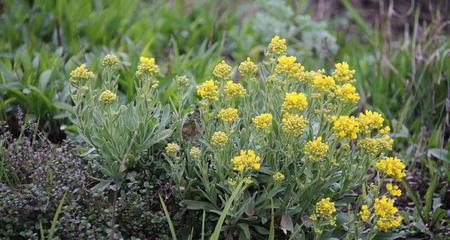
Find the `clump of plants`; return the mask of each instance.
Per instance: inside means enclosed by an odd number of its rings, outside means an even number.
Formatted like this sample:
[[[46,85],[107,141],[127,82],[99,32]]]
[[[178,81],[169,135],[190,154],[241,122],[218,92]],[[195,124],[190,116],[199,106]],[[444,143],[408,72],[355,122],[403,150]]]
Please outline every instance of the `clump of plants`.
[[[166,173],[154,163],[148,163],[141,165],[142,169],[129,174],[125,184],[121,187],[117,203],[117,214],[113,215],[110,207],[111,201],[109,189],[99,189],[96,179],[102,174],[91,167],[88,161],[83,160],[78,153],[77,146],[72,143],[66,142],[59,145],[51,143],[46,136],[37,130],[37,124],[21,121],[23,115],[19,113],[19,124],[22,128],[18,136],[13,135],[6,124],[0,125],[0,239],[47,239],[51,236],[63,239],[104,239],[109,236],[146,238],[159,239],[163,237],[165,233],[163,226],[165,222],[164,216],[161,210],[157,194],[170,191],[166,183]],[[114,218],[117,224],[111,223]]]
[[[97,183],[93,188],[102,192],[106,198],[105,202],[109,204],[110,222],[111,231],[107,234],[113,238],[134,236],[135,237],[156,238],[161,231],[158,224],[164,221],[160,208],[157,192],[169,191],[171,187],[162,181],[167,181],[165,171],[159,157],[158,145],[172,134],[169,124],[170,111],[168,106],[161,106],[157,93],[159,69],[154,58],[141,57],[136,73],[137,80],[135,84],[136,96],[132,101],[128,102],[126,98],[121,99],[117,89],[117,82],[120,76],[117,71],[122,67],[119,58],[109,53],[102,60],[103,72],[98,76],[91,71],[83,64],[72,71],[70,75],[70,80],[73,88],[72,97],[74,103],[73,112],[73,121],[77,127],[81,138],[90,149],[86,154],[91,166],[99,172],[96,178]]]
[[[214,68],[211,78],[197,87],[197,94],[200,98],[198,114],[197,137],[187,139],[182,137],[167,145],[165,154],[170,163],[175,184],[179,187],[182,206],[192,210],[201,210],[204,215],[202,228],[193,230],[203,236],[212,233],[215,222],[223,223],[222,234],[228,239],[241,238],[274,239],[286,234],[296,238],[319,239],[324,237],[373,239],[378,233],[394,231],[401,226],[402,218],[394,204],[401,191],[397,184],[405,175],[405,163],[390,154],[393,142],[389,127],[380,113],[373,111],[357,112],[357,104],[360,97],[354,85],[354,72],[346,62],[336,64],[334,71],[328,74],[323,70],[308,70],[293,56],[287,56],[286,40],[275,36],[269,44],[264,61],[258,65],[249,58],[234,68],[223,60]]]
[[[136,97],[130,102],[119,98],[117,91],[117,82],[120,75],[116,73],[121,64],[117,56],[107,54],[103,60],[103,70],[100,79],[83,64],[71,72],[71,82],[74,88],[72,96],[74,104],[74,122],[77,127],[82,138],[92,149],[94,164],[105,177],[108,184],[115,185],[118,189],[126,178],[127,170],[131,169],[137,165],[140,161],[148,158],[151,148],[171,135],[173,130],[166,128],[169,122],[169,108],[161,106],[157,93],[158,82],[156,77],[159,72],[159,68],[154,59],[142,57],[136,71],[137,80],[136,85]]]
[[[19,124],[22,128],[18,137],[14,136],[9,130],[7,125],[2,123],[0,127],[0,226],[0,238],[27,239],[38,239],[50,225],[60,202],[65,198],[66,203],[77,199],[84,194],[85,190],[88,186],[88,172],[81,159],[73,151],[74,146],[68,143],[57,145],[52,143],[41,133],[37,131],[36,124],[24,120],[19,112]]]

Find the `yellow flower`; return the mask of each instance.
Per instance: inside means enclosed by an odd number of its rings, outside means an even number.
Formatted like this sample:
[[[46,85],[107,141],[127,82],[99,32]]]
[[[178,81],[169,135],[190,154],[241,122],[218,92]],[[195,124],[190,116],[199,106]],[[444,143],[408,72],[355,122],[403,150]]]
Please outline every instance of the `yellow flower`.
[[[252,62],[250,58],[247,58],[246,61],[240,63],[239,67],[238,68],[239,73],[243,76],[247,76],[251,75],[255,73],[257,69],[257,65],[253,62]]]
[[[213,145],[218,146],[223,146],[227,144],[228,142],[228,138],[227,134],[221,131],[217,131],[219,132],[214,132],[212,136],[212,141]]]
[[[256,127],[257,128],[262,129],[266,129],[271,127],[272,123],[272,119],[273,119],[272,115],[268,113],[263,113],[265,114],[262,114],[253,118],[252,121]]]
[[[286,94],[282,107],[282,110],[286,112],[291,112],[296,110],[301,111],[302,111],[308,106],[308,102],[306,97],[305,94],[301,93],[293,92],[291,92]]]
[[[359,121],[361,130],[365,132],[365,133],[369,133],[373,129],[378,129],[382,128],[384,120],[383,116],[380,113],[367,110],[365,112],[360,114],[358,120]]]
[[[253,182],[252,178],[248,176],[249,177],[244,177],[243,179],[243,183],[246,185],[251,185]]]
[[[232,67],[230,66],[223,60],[218,64],[216,65],[213,71],[213,75],[218,78],[227,78],[230,76]]]
[[[117,98],[116,94],[112,92],[109,90],[105,90],[100,94],[99,99],[100,101],[108,104],[113,103]]]
[[[224,109],[221,109],[218,115],[218,116],[222,121],[229,122],[235,121],[238,117],[238,109],[232,108],[228,108]]]
[[[359,124],[356,118],[352,116],[340,116],[338,117],[334,116],[332,117],[333,127],[333,131],[336,132],[339,138],[343,138],[356,139],[359,132]]]
[[[199,158],[201,154],[201,150],[197,147],[192,147],[189,153],[190,155],[193,159],[197,159]]]
[[[392,183],[387,183],[386,185],[386,189],[389,193],[392,196],[396,197],[400,197],[402,193],[401,189],[396,185],[390,184]]]
[[[388,135],[383,136],[385,137],[379,138],[368,138],[362,139],[358,141],[358,146],[362,149],[366,151],[371,154],[376,155],[384,151],[388,151],[392,150],[393,143],[393,139]]]
[[[299,63],[295,62],[297,60],[295,56],[281,56],[277,59],[278,63],[275,67],[275,72],[277,73],[286,75],[288,77],[294,78],[298,78],[304,71],[304,67]]]
[[[236,171],[241,172],[248,170],[252,171],[256,171],[260,169],[261,165],[260,161],[260,157],[252,150],[241,150],[239,155],[234,157],[231,161],[233,165],[233,169]]]
[[[406,175],[403,170],[405,169],[406,165],[399,159],[395,157],[384,157],[384,158],[375,163],[374,168],[377,170],[382,172],[388,176],[396,178],[398,180],[402,179]]]
[[[73,70],[70,74],[71,78],[70,81],[75,85],[79,83],[77,82],[83,82],[92,80],[95,78],[95,74],[87,69],[87,68],[85,64],[81,64],[80,66]]]
[[[329,219],[333,218],[333,214],[336,212],[336,208],[335,207],[334,202],[332,202],[330,198],[323,198],[325,199],[321,199],[318,203],[317,201],[315,210],[317,215],[324,217],[328,219]]]
[[[245,95],[246,93],[246,91],[244,87],[239,83],[234,83],[234,82],[230,80],[229,82],[228,80],[224,88],[224,90],[225,94],[230,97],[241,97]]]
[[[316,75],[320,75],[324,74],[319,71],[305,71],[303,75],[303,80],[307,82],[308,83],[313,83],[313,81],[316,76]]]
[[[136,75],[138,76],[147,75],[145,74],[151,75],[160,73],[159,72],[159,68],[154,58],[140,57],[140,61],[137,67],[137,70]]]
[[[304,129],[308,123],[308,120],[304,117],[300,115],[296,114],[285,114],[282,120],[282,129],[285,133],[290,134],[296,137],[300,136],[303,132]]]
[[[285,176],[280,172],[278,171],[272,175],[272,177],[275,182],[280,183],[284,181],[285,180]]]
[[[268,47],[271,52],[280,55],[285,54],[287,50],[286,41],[286,39],[283,39],[278,36],[274,36],[271,41]]]
[[[351,102],[358,102],[360,98],[359,94],[357,92],[355,87],[351,84],[348,83],[341,86],[337,86],[335,92],[337,98],[342,101]]]
[[[340,83],[347,82],[352,80],[355,73],[355,70],[350,69],[350,68],[347,62],[341,62],[343,63],[339,63],[335,64],[335,70],[332,74],[332,76],[336,81]]]
[[[331,92],[335,87],[335,82],[333,78],[329,76],[327,76],[323,74],[315,74],[313,81],[313,87],[317,90],[327,92]]]
[[[118,57],[112,54],[108,54],[103,58],[102,62],[102,66],[106,68],[112,68],[119,64],[119,62],[120,62]]]
[[[175,143],[168,143],[165,148],[166,153],[171,156],[175,156],[180,150],[181,149],[179,145]]]
[[[391,131],[389,130],[391,130],[389,126],[387,126],[385,127],[381,129],[380,128],[378,132],[381,134],[385,134],[389,132]]]
[[[322,160],[326,155],[329,147],[326,143],[322,142],[322,137],[317,137],[316,139],[312,141],[308,141],[305,145],[304,150],[305,155],[307,156],[308,160],[319,161],[317,160]]]
[[[394,216],[397,214],[398,210],[394,205],[394,200],[390,199],[385,196],[383,196],[380,198],[375,199],[374,208],[375,215],[378,216],[378,221],[377,219],[376,225],[382,230],[386,230],[390,228],[399,226],[401,225],[402,217],[400,216]]]
[[[376,223],[377,226],[383,231],[385,231],[389,229],[390,228],[397,227],[401,225],[403,218],[402,216],[398,215],[399,216],[394,216],[390,218],[379,218]]]
[[[231,178],[227,180],[228,185],[231,189],[232,188],[236,187],[237,183],[237,181]]]
[[[279,79],[278,79],[276,75],[271,75],[267,77],[266,80],[268,83],[273,84],[277,82],[278,82]]]
[[[318,99],[323,95],[320,93],[312,93],[311,96],[313,99]],[[318,113],[324,109],[316,109],[316,110]]]
[[[371,213],[369,209],[368,205],[365,204],[361,206],[361,211],[360,209],[359,216],[360,216],[362,221],[364,222],[368,222],[369,219],[371,215]]]
[[[198,86],[197,87],[197,94],[201,97],[209,100],[214,101],[218,100],[218,88],[214,81],[212,80],[207,80],[209,81],[205,81],[202,85]]]

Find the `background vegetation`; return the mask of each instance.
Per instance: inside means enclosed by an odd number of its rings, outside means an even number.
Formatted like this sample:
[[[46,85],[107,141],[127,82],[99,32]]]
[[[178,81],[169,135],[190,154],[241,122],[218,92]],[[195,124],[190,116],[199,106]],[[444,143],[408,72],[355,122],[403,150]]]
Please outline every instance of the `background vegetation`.
[[[450,9],[449,1],[358,1],[354,0],[328,1],[278,1],[272,0],[198,1],[84,0],[75,1],[5,0],[0,2],[0,119],[9,123],[3,132],[11,132],[14,136],[1,141],[0,188],[7,189],[0,193],[27,200],[31,192],[10,193],[11,189],[36,187],[38,176],[23,178],[30,169],[12,175],[5,164],[15,155],[25,162],[36,158],[18,154],[10,147],[24,144],[29,148],[33,148],[22,136],[33,137],[24,126],[22,117],[16,114],[18,108],[22,108],[28,118],[39,123],[33,131],[41,130],[53,143],[44,141],[49,154],[60,148],[60,143],[77,135],[67,116],[71,103],[68,84],[69,72],[85,61],[94,72],[99,69],[101,57],[110,52],[117,54],[128,68],[120,69],[119,89],[121,94],[129,99],[134,97],[134,74],[141,55],[156,57],[165,76],[161,81],[161,100],[166,103],[177,93],[173,80],[177,74],[185,74],[198,82],[203,82],[221,58],[239,62],[249,56],[255,59],[261,58],[266,44],[275,33],[285,37],[302,63],[309,69],[327,68],[345,59],[355,70],[358,89],[362,97],[360,106],[363,110],[369,105],[386,114],[396,137],[395,147],[408,165],[408,176],[404,186],[408,191],[403,200],[403,207],[410,210],[415,219],[410,225],[419,237],[427,238],[448,232],[448,222],[438,220],[444,218],[450,208],[449,172],[450,100],[450,30],[448,17]],[[37,208],[42,214],[36,219],[28,219],[35,229],[42,229],[39,224],[49,225],[64,192],[49,193],[56,183],[44,182],[36,188],[43,191],[35,202],[40,203],[42,199],[53,199],[48,209]],[[158,199],[142,199],[139,193],[143,184],[130,184],[124,196],[148,203],[149,221],[164,222]],[[123,226],[129,226],[128,231],[143,238],[152,237],[133,229],[146,223],[133,223],[133,210],[127,210],[129,201],[123,198]],[[163,185],[165,174],[157,177],[138,172],[136,182],[162,182],[148,187],[147,192],[157,188],[168,189],[166,199],[170,199],[170,187]],[[77,164],[72,170],[84,176],[97,174],[89,169],[78,169]],[[12,221],[10,230],[0,229],[0,236],[19,231]],[[69,220],[60,226],[68,226],[75,217],[62,214],[61,218]],[[86,180],[74,185],[66,184],[71,188],[80,188],[91,181]],[[79,200],[65,206],[81,209]],[[62,158],[51,156],[63,164],[72,155]],[[104,229],[113,228],[104,220]],[[73,172],[66,174],[70,183]],[[71,148],[62,144],[63,152]],[[0,219],[2,224],[13,219]],[[31,233],[22,233],[22,237],[27,238]]]

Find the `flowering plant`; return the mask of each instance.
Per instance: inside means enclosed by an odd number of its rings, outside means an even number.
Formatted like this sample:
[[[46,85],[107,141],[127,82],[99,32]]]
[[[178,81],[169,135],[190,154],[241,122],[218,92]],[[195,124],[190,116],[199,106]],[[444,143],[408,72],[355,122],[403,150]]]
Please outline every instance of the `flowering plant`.
[[[136,97],[132,102],[122,103],[117,95],[117,81],[119,77],[117,71],[121,64],[117,56],[107,54],[102,61],[103,71],[100,79],[96,80],[96,75],[83,64],[71,72],[71,82],[74,90],[72,96],[74,104],[74,121],[83,140],[91,146],[94,154],[94,161],[101,172],[108,178],[109,182],[118,186],[124,181],[127,169],[134,166],[152,146],[162,141],[171,135],[172,130],[166,128],[169,121],[169,108],[161,106],[155,91],[158,85],[157,76],[159,69],[153,58],[141,57],[137,70]]]
[[[168,159],[171,164],[184,206],[190,209],[207,211],[211,220],[215,222],[237,185],[244,184],[227,215],[225,230],[228,236],[238,235],[245,238],[263,235],[273,236],[275,231],[319,237],[336,224],[336,212],[344,212],[338,208],[349,202],[356,202],[355,192],[369,180],[368,170],[372,167],[396,178],[403,176],[404,165],[388,155],[393,143],[384,119],[380,113],[369,111],[357,113],[356,106],[359,96],[353,84],[355,71],[345,62],[337,64],[329,76],[324,70],[309,71],[293,56],[286,56],[286,41],[276,35],[267,48],[265,61],[258,65],[248,59],[235,68],[222,61],[215,68],[210,79],[197,87],[197,94],[200,98],[198,116],[198,138],[178,138],[176,152],[172,146],[168,146]],[[383,222],[373,227],[383,230],[399,225],[399,220],[392,209],[389,214],[379,214],[377,220]],[[391,202],[382,198],[375,202],[375,213],[380,212],[381,206],[392,206]],[[238,81],[232,81],[235,69]]]

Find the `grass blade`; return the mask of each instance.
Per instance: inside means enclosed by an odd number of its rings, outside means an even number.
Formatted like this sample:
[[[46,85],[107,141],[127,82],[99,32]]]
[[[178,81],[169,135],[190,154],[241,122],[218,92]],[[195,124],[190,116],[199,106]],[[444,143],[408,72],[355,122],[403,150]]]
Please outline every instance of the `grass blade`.
[[[204,234],[205,222],[206,214],[205,210],[203,210],[202,223],[201,238],[201,240],[204,240],[204,236],[205,232]]]
[[[368,38],[368,39],[372,41],[373,33],[370,27],[365,22],[365,21],[358,12],[352,5],[349,0],[341,0],[342,3],[355,21],[358,26],[365,32]]]
[[[167,220],[172,237],[173,240],[177,240],[177,239],[173,223],[170,217],[169,213],[163,200],[161,196],[159,194],[159,197],[164,213]]]
[[[232,203],[237,196],[241,189],[243,185],[243,182],[241,181],[233,192],[230,198],[227,202],[221,214],[217,223],[214,231],[210,239],[211,240],[218,240],[219,238],[223,223],[225,219],[225,218],[229,211]]]
[[[52,221],[50,230],[49,231],[49,235],[48,233],[47,239],[53,239],[53,235],[54,235],[57,229],[56,229],[60,213],[62,212],[62,209],[65,199],[67,191],[63,196],[59,204]]]
[[[274,236],[275,232],[274,227],[274,214],[275,216],[274,212],[273,203],[273,199],[271,199],[271,220],[270,225],[269,238],[267,239],[272,240],[274,240]]]

